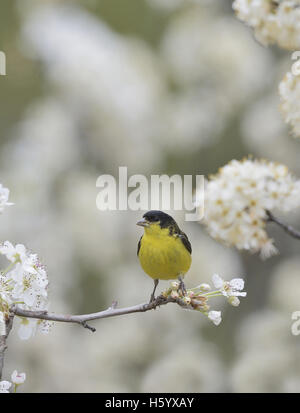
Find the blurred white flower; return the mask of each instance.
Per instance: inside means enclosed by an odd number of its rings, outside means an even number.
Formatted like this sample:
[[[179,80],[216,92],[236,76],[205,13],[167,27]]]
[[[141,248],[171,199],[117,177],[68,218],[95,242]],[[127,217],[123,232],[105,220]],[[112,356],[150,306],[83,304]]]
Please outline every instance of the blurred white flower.
[[[9,393],[9,390],[12,384],[10,382],[3,380],[5,381],[0,381],[0,393]]]
[[[282,392],[287,393],[299,393],[300,391],[300,380],[298,375],[296,374],[286,378],[283,383],[282,388]]]
[[[76,120],[71,110],[71,106],[54,96],[37,99],[26,108],[22,117],[15,126],[12,131],[12,138],[5,143],[1,155],[1,161],[6,169],[10,170],[9,166],[12,161],[19,166],[14,170],[10,171],[10,179],[14,179],[18,183],[17,190],[23,190],[22,197],[22,202],[29,199],[33,203],[30,195],[35,196],[40,193],[39,203],[48,202],[47,193],[48,185],[52,184],[55,180],[58,174],[67,170],[74,164],[78,163],[79,153],[79,147],[77,142],[78,136],[78,127],[76,124]]]
[[[285,347],[278,345],[274,345],[274,340],[268,347],[254,348],[244,352],[237,360],[231,372],[233,389],[233,392],[262,392],[267,393],[272,392],[279,393],[284,390],[284,386],[288,376],[297,373],[299,365],[295,351],[291,351],[291,347]]]
[[[300,173],[300,166],[298,154],[298,148],[299,142],[295,139],[288,139],[289,131],[288,125],[284,121],[283,116],[278,116],[278,93],[272,91],[271,93],[263,96],[248,106],[241,120],[241,130],[243,143],[247,148],[249,153],[253,153],[258,156],[262,156],[287,165],[297,174]],[[282,72],[286,72],[286,61],[284,65],[279,65],[282,69],[279,76],[275,76],[273,82],[277,84],[282,77]]]
[[[147,1],[149,4],[150,5],[161,10],[166,11],[171,11],[175,10],[181,6],[183,5],[184,0],[147,0]]]
[[[213,311],[209,311],[208,316],[208,317],[217,327],[221,322],[222,320],[221,315],[221,311],[217,311],[211,310]]]
[[[272,274],[272,283],[269,290],[269,302],[274,308],[281,311],[290,318],[291,313],[299,309],[300,297],[299,281],[300,271],[300,259],[296,254],[296,256],[282,260],[275,268]]]
[[[268,309],[261,309],[250,315],[244,319],[237,330],[235,345],[237,356],[235,360],[230,374],[232,382],[232,392],[282,392],[291,391],[291,387],[287,384],[292,382],[296,385],[295,378],[299,376],[300,357],[299,356],[299,341],[291,333],[291,314],[288,308],[281,307],[282,311],[271,311]],[[289,296],[285,296],[289,287],[281,291],[282,301],[289,301]],[[297,290],[296,284],[292,284],[290,290]],[[288,279],[282,283],[289,285],[291,279]],[[272,299],[273,291],[271,291],[270,298]],[[284,277],[288,275],[284,272]],[[258,370],[261,374],[256,374]]]
[[[280,107],[284,117],[286,123],[292,127],[292,131],[294,136],[300,138],[300,75],[294,75],[289,71],[279,85],[279,92],[281,100],[281,104]],[[299,25],[300,23],[300,14],[299,16]],[[299,13],[300,11],[300,5],[299,7]]]
[[[196,150],[200,147],[210,146],[216,143],[220,133],[226,124],[227,116],[227,108],[224,100],[218,98],[217,93],[202,85],[199,87],[193,87],[184,91],[170,94],[161,107],[163,118],[159,137],[163,136],[163,139],[159,139],[159,144],[166,148],[169,152],[192,152]],[[218,117],[214,116],[218,111]]]
[[[276,43],[281,47],[286,49],[293,50],[299,49],[300,43],[300,0],[283,0],[279,1],[267,0],[235,0],[233,4],[233,8],[237,15],[237,17],[253,28],[256,37],[262,44],[266,45]]]
[[[32,10],[26,10],[23,32],[24,49],[42,60],[48,78],[67,104],[69,110],[81,125],[89,125],[81,130],[86,133],[85,139],[90,143],[85,147],[91,152],[91,156],[96,157],[104,164],[109,158],[108,165],[120,165],[141,160],[141,166],[158,155],[147,141],[156,135],[157,122],[153,121],[158,115],[159,104],[165,92],[164,76],[158,60],[146,43],[132,38],[126,38],[113,31],[109,26],[82,8],[73,4],[52,5],[48,3],[36,7]]]
[[[202,6],[207,5],[211,7],[218,3],[218,0],[147,0],[148,4],[160,10],[167,12],[171,12],[182,7],[200,5]]]
[[[219,122],[220,114],[224,116],[234,112],[237,105],[247,101],[252,95],[266,85],[266,72],[269,68],[272,60],[269,52],[261,49],[253,40],[250,34],[246,32],[234,17],[222,16],[210,12],[209,8],[188,8],[171,20],[166,30],[162,43],[162,52],[172,76],[177,84],[181,86],[191,86],[193,91],[197,84],[202,88],[204,83],[212,92],[211,100],[215,100],[215,121]],[[251,69],[255,60],[256,66],[256,71]]]
[[[13,205],[13,203],[8,202],[10,192],[8,188],[3,187],[1,183],[0,184],[0,213],[2,213],[5,207],[8,206]]]
[[[207,343],[198,336],[196,340],[191,341],[182,340],[178,346],[173,346],[169,343],[164,355],[154,361],[150,361],[144,377],[140,382],[140,386],[139,391],[146,392],[164,392],[168,393],[193,392],[197,393],[216,392],[222,391],[226,379],[224,375],[224,369],[221,358],[213,343]]]
[[[300,203],[300,181],[295,179],[289,172],[286,166],[263,160],[255,160],[245,159],[241,161],[233,160],[219,170],[218,174],[210,177],[204,192],[204,217],[202,221],[212,237],[223,242],[228,245],[234,245],[239,249],[243,249],[253,252],[260,252],[263,258],[267,258],[277,251],[265,229],[267,216],[266,211],[275,209],[286,212],[298,207]],[[203,195],[197,194],[197,203]]]
[[[101,211],[96,208],[95,203],[96,192],[95,191],[95,174],[90,172],[75,171],[62,183],[63,193],[61,196],[61,202],[63,206],[62,221],[65,227],[62,236],[65,236],[64,232],[69,233],[77,255],[82,261],[95,268],[98,273],[100,268],[110,270],[112,262],[119,261],[124,245],[120,236],[120,231],[128,231],[129,227],[135,229],[135,222],[130,223],[124,216],[127,212],[123,211]],[[101,254],[99,254],[99,244],[101,244]],[[132,240],[135,240],[136,231]],[[114,248],[110,247],[114,244]],[[130,210],[128,214],[130,217]]]
[[[280,346],[282,348],[290,348],[290,344],[294,343],[297,348],[296,339],[290,334],[290,315],[285,312],[271,311],[268,306],[266,309],[257,310],[244,318],[242,323],[239,326],[236,332],[236,341],[235,339],[237,353],[243,354],[254,350],[258,353],[264,353],[269,348],[276,345]]]
[[[26,373],[18,373],[18,371],[16,370],[14,370],[11,376],[11,381],[16,385],[20,385],[24,383],[26,379]]]

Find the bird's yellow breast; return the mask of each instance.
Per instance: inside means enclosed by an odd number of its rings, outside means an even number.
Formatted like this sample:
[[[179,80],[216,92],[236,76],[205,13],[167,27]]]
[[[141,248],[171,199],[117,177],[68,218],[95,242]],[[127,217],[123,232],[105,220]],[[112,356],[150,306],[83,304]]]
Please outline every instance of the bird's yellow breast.
[[[191,263],[191,256],[190,254],[183,244],[181,239],[176,235],[169,235],[169,228],[161,229],[159,225],[152,225],[148,228],[146,228],[140,244],[139,257],[142,268],[148,275],[154,279],[164,279],[162,280],[175,279],[180,275],[184,275],[189,270]]]

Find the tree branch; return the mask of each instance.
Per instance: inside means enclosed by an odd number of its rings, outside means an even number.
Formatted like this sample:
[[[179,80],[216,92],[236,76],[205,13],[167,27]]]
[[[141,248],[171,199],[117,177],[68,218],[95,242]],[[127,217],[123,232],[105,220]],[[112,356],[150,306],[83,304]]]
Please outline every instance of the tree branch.
[[[5,324],[5,334],[0,336],[0,379],[1,381],[4,362],[4,355],[7,348],[7,344],[6,344],[8,336],[12,328],[13,322],[14,314],[10,314],[10,315],[6,321]]]
[[[129,307],[117,309],[116,306],[116,301],[106,310],[94,313],[81,315],[67,315],[51,313],[43,311],[26,311],[14,305],[11,309],[11,314],[22,317],[61,322],[75,323],[79,324],[95,333],[95,328],[86,323],[89,321],[112,317],[133,313],[144,312],[155,309],[156,307],[167,304],[171,302],[175,303],[187,309],[192,309],[192,307],[188,305],[180,298],[174,298],[170,296],[166,297],[159,295],[152,303],[145,303]]]
[[[270,211],[266,211],[267,215],[267,221],[276,223],[278,225],[286,232],[293,237],[297,239],[300,239],[300,231],[299,231],[295,229],[291,226],[284,223],[279,219],[273,215]]]

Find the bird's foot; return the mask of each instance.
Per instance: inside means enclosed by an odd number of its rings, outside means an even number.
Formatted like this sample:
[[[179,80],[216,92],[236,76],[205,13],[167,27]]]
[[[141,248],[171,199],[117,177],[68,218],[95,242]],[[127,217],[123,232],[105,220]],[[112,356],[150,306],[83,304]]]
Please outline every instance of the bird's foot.
[[[181,276],[179,278],[178,276],[179,284],[179,288],[178,288],[181,292],[183,296],[185,296],[187,292],[184,282]]]
[[[156,299],[154,293],[152,293],[149,301],[149,305],[153,303],[155,300]]]
[[[158,278],[157,280],[156,278],[154,281],[154,288],[151,295],[149,303],[149,305],[153,303],[155,300],[155,293],[157,286],[159,282]]]

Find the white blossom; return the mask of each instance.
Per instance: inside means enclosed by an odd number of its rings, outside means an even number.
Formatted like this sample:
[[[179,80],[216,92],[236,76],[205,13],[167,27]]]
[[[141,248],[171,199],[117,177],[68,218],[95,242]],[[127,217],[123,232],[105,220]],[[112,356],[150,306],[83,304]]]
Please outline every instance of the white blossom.
[[[20,326],[18,330],[18,334],[21,340],[27,340],[33,336],[35,335],[37,327],[37,322],[39,322],[35,319],[31,319],[23,318],[21,322]]]
[[[12,383],[16,384],[14,385],[19,385],[24,383],[26,379],[26,373],[18,373],[18,371],[16,370],[14,370],[11,376]]]
[[[3,187],[1,183],[0,184],[0,213],[2,213],[5,207],[8,206],[13,205],[13,203],[8,202],[9,196],[9,192],[10,192],[8,188]]]
[[[15,284],[12,292],[12,296],[17,298],[22,296],[23,300],[25,304],[31,307],[35,305],[40,301],[41,297],[47,297],[47,290],[46,290],[48,283],[47,276],[45,270],[41,268],[34,274],[28,272],[19,264],[17,264],[18,268],[10,273],[12,277],[15,281]]]
[[[240,278],[235,278],[228,282],[223,280],[217,273],[212,276],[212,280],[215,287],[222,292],[223,295],[229,298],[229,297],[234,296],[240,296],[244,297],[246,296],[246,292],[242,292],[242,291],[244,287],[244,280]]]
[[[0,393],[9,393],[9,390],[11,386],[11,383],[9,381],[3,380],[5,381],[0,381]]]
[[[218,326],[221,322],[222,320],[221,315],[221,311],[217,311],[211,310],[213,311],[209,311],[208,316],[208,317],[214,324]]]
[[[0,272],[0,301],[5,302],[9,305],[12,304],[11,295],[11,284],[7,277],[8,276],[2,275]]]
[[[37,255],[28,251],[24,245],[20,244],[14,245],[6,240],[0,247],[0,254],[4,255],[11,263],[6,270],[4,270],[0,276],[0,314],[4,315],[8,313],[11,304],[18,303],[19,308],[34,311],[47,310],[48,300],[47,288],[48,286],[48,279],[46,269],[40,262]],[[45,334],[49,329],[48,324],[37,320],[22,318],[18,332],[21,339],[27,339],[34,335],[37,329],[42,330]],[[3,325],[0,318],[0,326]]]
[[[244,297],[248,294],[247,293],[242,291],[244,287],[244,280],[240,278],[235,278],[228,282],[229,281],[225,281],[217,274],[212,275],[212,280],[215,287],[216,288],[221,291],[222,294],[226,297],[227,297],[229,303],[233,306],[237,306],[241,303],[237,297],[239,296]]]
[[[5,241],[0,247],[0,254],[4,255],[9,261],[14,262],[21,261],[21,262],[25,261],[27,257],[26,254],[26,249],[24,245],[20,244],[18,244],[15,246],[10,242],[9,241]]]
[[[295,179],[289,172],[286,166],[264,160],[257,160],[245,159],[241,161],[233,160],[219,170],[218,174],[210,177],[206,184],[204,194],[196,194],[196,205],[204,195],[204,217],[203,222],[212,237],[228,245],[253,252],[260,252],[262,257],[266,258],[277,252],[272,239],[270,239],[266,231],[267,211],[277,210],[287,212],[300,206],[300,181]]]
[[[46,320],[41,320],[30,318],[21,318],[21,320],[18,331],[19,338],[22,340],[27,340],[34,336],[37,332],[38,331],[44,334],[48,334],[53,324],[54,323]]]
[[[292,131],[294,136],[300,138],[300,75],[294,75],[289,71],[279,85],[279,92],[281,100],[281,105],[280,107],[284,117],[286,123],[292,127]]]
[[[234,0],[233,7],[238,18],[253,28],[257,40],[266,45],[275,43],[282,48],[290,50],[297,50],[300,45],[300,0],[284,0],[280,1],[268,0]]]

